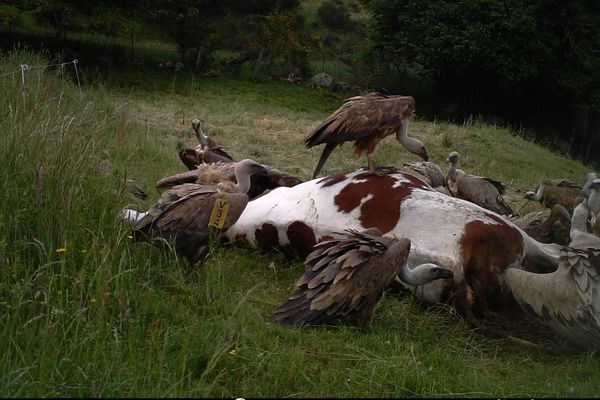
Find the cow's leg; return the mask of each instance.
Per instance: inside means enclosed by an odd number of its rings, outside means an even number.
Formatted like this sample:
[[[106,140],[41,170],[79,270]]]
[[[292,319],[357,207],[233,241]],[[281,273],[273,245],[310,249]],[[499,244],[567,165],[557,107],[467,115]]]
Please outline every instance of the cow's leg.
[[[464,281],[454,286],[451,291],[451,299],[457,311],[466,321],[470,328],[479,333],[495,338],[504,338],[508,335],[500,329],[487,326],[476,317],[473,311],[476,300],[472,288]]]

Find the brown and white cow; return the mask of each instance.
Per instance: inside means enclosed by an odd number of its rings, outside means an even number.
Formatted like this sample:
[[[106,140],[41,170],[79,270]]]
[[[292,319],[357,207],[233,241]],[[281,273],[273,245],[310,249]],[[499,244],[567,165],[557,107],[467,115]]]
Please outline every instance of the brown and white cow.
[[[453,271],[455,277],[451,281],[443,279],[415,288],[409,287],[424,304],[452,301],[460,313],[477,327],[475,316],[481,317],[486,308],[498,309],[511,299],[503,274],[509,268],[534,268],[543,266],[551,270],[557,268],[559,252],[557,245],[538,243],[515,225],[493,212],[466,201],[445,195],[434,190],[426,183],[412,175],[398,171],[387,174],[371,174],[361,169],[350,173],[331,176],[306,182],[293,187],[280,187],[250,202],[238,220],[225,234],[228,241],[238,246],[268,249],[275,248],[292,249],[302,257],[306,256],[316,243],[348,228],[359,230],[376,227],[384,234],[410,238],[413,244],[408,261],[410,268],[425,263],[434,263]]]

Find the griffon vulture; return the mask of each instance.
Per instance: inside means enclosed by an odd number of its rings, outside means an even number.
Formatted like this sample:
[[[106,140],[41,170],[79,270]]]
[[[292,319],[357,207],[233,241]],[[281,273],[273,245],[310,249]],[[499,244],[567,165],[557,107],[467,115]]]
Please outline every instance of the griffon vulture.
[[[242,161],[225,163],[220,162],[208,164],[200,164],[196,169],[161,179],[156,184],[156,188],[169,187],[179,184],[186,183],[215,184],[221,182],[239,182],[235,174],[236,167],[241,163],[252,160],[247,159]],[[250,187],[247,193],[251,200],[267,190],[282,186],[290,187],[302,182],[297,178],[270,167],[259,163],[266,172],[260,175],[256,174],[249,177],[250,181]]]
[[[401,280],[412,285],[420,285],[436,279],[453,277],[453,273],[434,264],[424,264],[411,269],[407,266],[407,258],[410,251],[411,241],[405,238],[399,239],[381,236],[379,229],[373,228],[364,231],[348,230],[340,237],[318,243],[304,261],[306,272],[296,283],[296,289],[283,305],[276,310],[269,321],[289,326],[314,325],[326,324],[338,319],[348,319],[352,324],[365,325],[370,321],[376,304],[385,290],[399,274]]]
[[[504,185],[500,182],[489,178],[471,175],[466,173],[458,168],[460,157],[459,152],[453,151],[449,155],[446,161],[449,165],[448,172],[448,186],[453,196],[469,201],[482,207],[502,215],[509,215],[513,213],[512,209],[504,200],[502,195],[505,191]]]
[[[543,243],[555,243],[563,245],[568,245],[570,241],[571,217],[566,208],[559,204],[555,204],[550,212],[544,211],[538,211],[529,213],[523,216],[518,217],[514,216],[508,217],[509,220],[522,229],[530,236],[536,240]]]
[[[570,180],[564,179],[543,179],[539,186],[533,191],[528,191],[524,197],[529,200],[540,202],[544,207],[551,208],[556,204],[560,204],[566,208],[572,214],[577,199],[583,197],[582,188]]]
[[[343,105],[305,137],[305,144],[307,148],[322,144],[326,144],[313,175],[313,179],[317,177],[325,162],[335,147],[339,146],[348,141],[354,141],[354,153],[357,157],[366,152],[370,173],[376,173],[373,159],[380,141],[389,135],[395,134],[398,141],[409,151],[420,156],[423,160],[428,161],[427,152],[422,142],[408,135],[409,121],[414,114],[415,108],[414,98],[409,96],[388,96],[378,93],[371,93],[366,95],[353,97],[346,100]]]
[[[203,163],[224,162],[233,162],[233,157],[223,147],[216,144],[213,139],[203,132],[199,118],[192,121],[192,127],[200,144],[193,149],[185,148],[179,151],[179,157],[189,170],[195,169],[198,165]]]
[[[600,237],[590,232],[588,228],[588,219],[590,215],[590,210],[587,204],[587,200],[584,200],[575,207],[571,221],[570,237],[571,241],[569,245],[572,247],[581,248],[593,248],[600,249]]]
[[[244,160],[236,164],[235,174],[237,179],[237,184],[225,187],[221,184],[217,185],[185,184],[175,186],[162,194],[157,204],[152,207],[145,215],[137,220],[134,227],[134,238],[139,241],[149,241],[155,244],[159,245],[169,240],[175,239],[175,251],[186,259],[192,265],[204,258],[209,250],[209,230],[208,225],[215,202],[225,200],[228,204],[228,211],[226,212],[223,230],[226,230],[236,222],[248,203],[249,197],[246,193],[250,187],[250,175],[268,173],[263,166],[251,160]],[[125,218],[138,219],[130,213],[124,214]]]
[[[594,215],[600,210],[600,179],[596,179],[592,181],[590,187],[589,185],[590,193],[589,197],[587,203],[591,213]]]
[[[582,191],[583,195],[588,199],[591,194],[591,192],[590,187],[595,179],[597,179],[597,174],[594,172],[590,172],[586,174],[586,181],[583,187],[582,186]]]
[[[513,295],[517,301],[526,312],[535,316],[548,325],[558,333],[580,347],[587,347],[600,348],[600,288],[600,249],[579,249],[571,247],[562,247],[560,255],[558,269],[551,273],[541,274],[533,273],[514,268],[509,269],[506,273],[507,283]]]

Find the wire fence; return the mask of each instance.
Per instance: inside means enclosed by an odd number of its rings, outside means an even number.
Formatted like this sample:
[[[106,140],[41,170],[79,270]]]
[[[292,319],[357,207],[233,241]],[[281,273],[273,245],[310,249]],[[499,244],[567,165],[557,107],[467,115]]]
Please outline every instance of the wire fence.
[[[19,69],[11,72],[5,73],[0,75],[0,79],[1,78],[9,76],[13,76],[19,74],[21,75],[21,81],[23,88],[23,94],[24,90],[26,81],[27,71],[38,69],[43,69],[53,67],[60,67],[64,73],[64,67],[73,64],[74,70],[76,76],[79,92],[81,97],[83,98],[79,73],[77,66],[78,62],[79,63],[78,59],[71,60],[73,61],[54,64],[35,65],[31,66],[27,64],[21,64]]]

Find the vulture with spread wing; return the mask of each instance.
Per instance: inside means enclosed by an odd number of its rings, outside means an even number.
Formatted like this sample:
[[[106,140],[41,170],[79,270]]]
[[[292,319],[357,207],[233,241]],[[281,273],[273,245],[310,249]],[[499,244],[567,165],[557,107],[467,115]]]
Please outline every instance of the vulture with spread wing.
[[[206,163],[221,162],[225,163],[234,161],[232,155],[226,151],[223,147],[216,144],[213,139],[203,132],[199,118],[192,121],[192,127],[200,144],[193,149],[185,148],[179,151],[179,157],[189,170],[195,169],[199,164]]]
[[[482,177],[468,174],[458,168],[460,157],[459,152],[453,151],[449,155],[446,161],[449,165],[448,172],[448,187],[453,196],[473,203],[502,215],[509,215],[513,213],[512,209],[505,201],[502,196],[505,191],[504,185],[500,182],[490,178]]]
[[[515,268],[509,269],[506,273],[507,282],[516,300],[526,312],[535,316],[548,325],[558,333],[580,347],[600,348],[600,270],[600,249],[579,249],[571,247],[562,247],[558,269],[552,273],[538,274]]]
[[[408,135],[409,120],[414,115],[415,107],[414,97],[408,96],[388,96],[378,93],[371,93],[366,95],[353,97],[346,100],[343,105],[305,137],[305,144],[307,148],[322,144],[326,144],[313,175],[313,179],[317,177],[327,159],[335,147],[339,146],[348,141],[354,141],[354,152],[357,157],[366,152],[370,173],[376,172],[373,159],[380,141],[389,135],[395,134],[398,141],[410,152],[420,156],[423,160],[428,161],[427,152],[422,142]]]
[[[411,244],[410,240],[405,238],[399,239],[382,236],[376,227],[362,232],[348,230],[338,238],[318,243],[305,260],[306,273],[296,282],[296,289],[286,302],[275,311],[270,320],[287,326],[320,325],[342,319],[358,325],[364,325],[370,321],[374,309],[384,290],[399,275],[400,279],[411,285],[421,285],[436,279],[453,277],[452,272],[432,264],[424,264],[411,269],[406,263]]]

